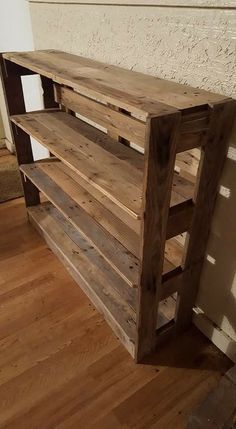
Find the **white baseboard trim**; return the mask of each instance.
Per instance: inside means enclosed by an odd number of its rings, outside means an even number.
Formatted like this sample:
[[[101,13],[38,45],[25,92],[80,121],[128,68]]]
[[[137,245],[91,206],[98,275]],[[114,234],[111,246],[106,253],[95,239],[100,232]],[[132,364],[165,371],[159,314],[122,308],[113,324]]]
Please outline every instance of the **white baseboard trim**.
[[[196,312],[193,317],[193,322],[200,331],[207,337],[225,354],[236,364],[236,341],[229,336],[211,321],[204,313],[200,312],[200,313]]]
[[[0,141],[0,149],[5,148],[6,147],[5,138],[1,138]]]
[[[6,138],[5,138],[1,140],[4,140],[6,148],[12,153],[15,153],[15,145]]]

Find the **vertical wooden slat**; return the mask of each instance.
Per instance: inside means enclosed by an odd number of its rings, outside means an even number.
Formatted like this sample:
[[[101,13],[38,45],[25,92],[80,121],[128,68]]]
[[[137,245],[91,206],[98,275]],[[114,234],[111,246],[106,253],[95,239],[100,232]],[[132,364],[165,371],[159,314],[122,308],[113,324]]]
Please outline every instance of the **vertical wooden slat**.
[[[164,253],[168,216],[171,193],[171,187],[173,179],[176,148],[176,138],[181,116],[180,112],[175,112],[164,116],[148,118],[145,154],[144,188],[143,195],[143,216],[141,238],[141,268],[138,293],[138,307],[136,360],[140,361],[143,356],[147,354],[155,348],[156,340],[157,307],[161,292],[161,288]]]
[[[118,135],[112,128],[108,128],[107,133],[109,136],[121,143],[125,144],[125,145],[129,146],[130,144],[129,140],[125,139],[125,138]],[[116,111],[121,112],[127,115],[127,116],[131,116],[131,113],[127,111],[109,103],[107,105],[112,109]]]
[[[19,73],[20,69],[11,64],[11,67],[8,67],[8,61],[4,60],[1,54],[0,58],[1,68],[1,75],[3,86],[5,100],[9,115],[25,113],[25,105],[21,77]],[[30,138],[27,134],[13,126],[10,121],[13,139],[15,146],[18,163],[19,165],[23,163],[31,163],[34,161],[32,151]],[[38,189],[27,179],[25,180],[21,172],[22,183],[26,205],[29,206],[39,204],[40,201]]]
[[[185,329],[191,321],[192,317],[192,309],[195,303],[196,296],[206,249],[213,211],[218,190],[219,182],[227,152],[227,144],[233,121],[235,109],[235,102],[231,100],[225,103],[216,104],[209,106],[210,114],[210,126],[206,145],[202,150],[197,180],[195,195],[195,206],[193,218],[190,229],[187,235],[185,251],[184,264],[183,286],[182,293],[178,295],[176,317],[176,326],[177,330]]]
[[[115,140],[120,141],[120,136],[116,133],[114,129],[110,128],[107,129],[107,134],[112,138]],[[116,106],[109,103],[106,105],[112,109],[116,111],[120,111],[119,107]]]

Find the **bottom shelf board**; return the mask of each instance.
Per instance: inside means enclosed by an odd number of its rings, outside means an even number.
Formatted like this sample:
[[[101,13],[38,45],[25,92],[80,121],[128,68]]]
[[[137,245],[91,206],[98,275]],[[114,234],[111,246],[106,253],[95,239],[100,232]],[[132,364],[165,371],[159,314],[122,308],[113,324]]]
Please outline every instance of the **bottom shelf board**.
[[[136,320],[136,315],[135,310],[136,304],[137,290],[129,287],[125,281],[110,267],[108,263],[97,251],[49,201],[42,204],[28,208],[29,220],[43,236],[49,246],[64,264],[75,280],[94,304],[98,310],[103,314],[105,319],[133,357],[135,352]]]

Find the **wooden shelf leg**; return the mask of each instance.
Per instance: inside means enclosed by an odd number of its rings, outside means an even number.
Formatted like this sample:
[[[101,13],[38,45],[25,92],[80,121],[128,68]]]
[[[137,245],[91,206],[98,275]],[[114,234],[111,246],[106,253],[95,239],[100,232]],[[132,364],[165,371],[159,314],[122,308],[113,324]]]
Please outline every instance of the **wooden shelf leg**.
[[[228,140],[232,127],[235,109],[235,102],[231,100],[230,101],[209,106],[210,114],[210,126],[206,145],[202,150],[197,180],[195,195],[195,206],[192,223],[189,231],[187,235],[185,250],[184,265],[183,284],[182,293],[178,295],[176,313],[176,330],[184,330],[191,322],[192,318],[192,311],[197,295],[198,286],[204,260],[213,212],[221,175],[227,152],[228,144]]]
[[[2,55],[0,55],[0,63],[2,84],[3,84],[4,95],[9,117],[12,115],[17,114],[25,113],[25,105],[20,70],[21,70],[19,66],[15,67],[12,62],[8,68],[8,61],[3,59]],[[30,138],[27,134],[15,126],[14,127],[9,119],[13,140],[15,146],[18,164],[30,163],[34,162],[33,157]],[[21,173],[22,184],[26,203],[27,206],[39,204],[40,201],[38,189],[29,180],[25,180]]]
[[[158,303],[160,299],[166,235],[172,185],[176,152],[176,145],[178,129],[180,123],[181,115],[179,111],[173,112],[164,116],[149,118],[147,122],[147,138],[145,152],[145,166],[143,200],[143,216],[141,238],[141,251],[140,264],[141,268],[138,292],[137,325],[136,354],[136,361],[140,361],[143,357],[155,349],[156,343],[156,332]]]

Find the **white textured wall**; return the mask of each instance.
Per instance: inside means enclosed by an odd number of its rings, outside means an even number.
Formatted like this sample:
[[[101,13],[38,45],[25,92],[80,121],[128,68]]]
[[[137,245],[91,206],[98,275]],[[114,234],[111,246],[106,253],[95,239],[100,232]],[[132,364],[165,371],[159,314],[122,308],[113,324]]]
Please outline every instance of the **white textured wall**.
[[[236,1],[172,0],[148,0],[146,6],[142,6],[143,2],[139,0],[129,0],[132,5],[112,5],[113,0],[108,0],[109,5],[95,4],[80,4],[61,0],[57,2],[53,0],[51,4],[34,2],[30,3],[34,37],[36,49],[56,48],[154,75],[236,97]],[[222,185],[214,218],[208,249],[209,256],[204,268],[198,300],[199,305],[211,320],[236,341],[236,225],[236,128],[230,143],[229,155],[221,181]],[[140,4],[135,7],[135,2]]]
[[[33,39],[28,2],[24,0],[12,0],[8,1],[4,0],[0,0],[0,52],[32,50],[34,49]],[[34,110],[42,108],[42,95],[40,91],[40,87],[38,77],[34,76],[23,77],[23,86],[25,90],[25,96],[26,108],[29,110]],[[8,115],[5,103],[5,99],[2,86],[0,81],[0,109],[2,116],[5,133],[7,147],[11,150],[14,148],[12,141],[11,129],[9,124]],[[48,151],[41,145],[33,139],[32,140],[33,153],[35,159],[39,159],[48,155]]]

